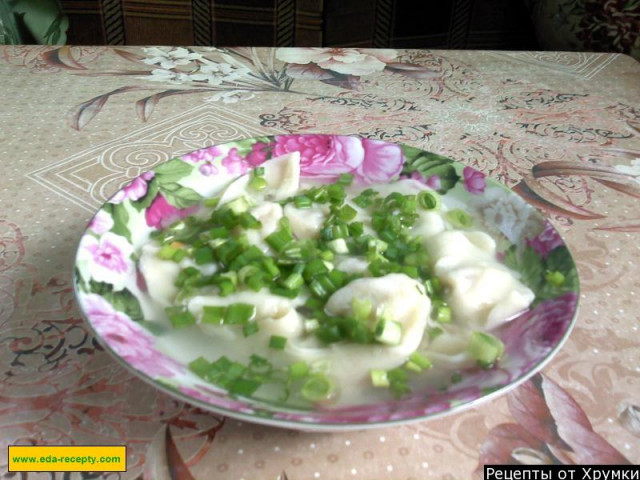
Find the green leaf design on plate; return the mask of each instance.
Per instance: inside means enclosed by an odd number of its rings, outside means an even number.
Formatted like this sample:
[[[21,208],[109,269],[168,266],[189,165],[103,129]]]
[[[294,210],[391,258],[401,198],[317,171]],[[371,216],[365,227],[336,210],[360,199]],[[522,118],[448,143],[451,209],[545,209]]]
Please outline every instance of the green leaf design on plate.
[[[89,283],[89,292],[100,295],[114,307],[114,309],[124,313],[130,317],[133,321],[139,322],[144,320],[143,313],[139,302],[137,298],[133,293],[126,289],[116,292],[113,291],[113,286],[107,283],[91,280]]]
[[[551,251],[545,260],[531,246],[527,246],[519,252],[514,244],[505,253],[504,264],[520,274],[520,280],[536,294],[534,305],[547,299],[556,297],[570,291],[578,291],[578,275],[566,246],[558,247]],[[564,281],[560,284],[555,284],[547,280],[546,276],[547,272],[560,272],[564,277]]]
[[[112,216],[114,224],[111,230],[115,234],[123,236],[131,243],[131,233],[128,227],[129,217],[129,213],[126,208],[125,203],[117,203],[119,204],[109,203],[105,203],[104,210]]]
[[[141,211],[149,207],[157,195],[159,191],[159,184],[155,176],[148,184],[147,188],[147,192],[144,197],[141,198],[136,201],[131,202],[131,206],[137,210],[137,211]]]
[[[418,172],[426,179],[435,175],[440,178],[441,186],[439,192],[443,194],[455,187],[460,178],[455,169],[454,162],[450,159],[440,155],[411,148],[404,150],[407,160],[403,168],[403,174],[409,175],[414,172]],[[421,152],[417,156],[415,150]]]
[[[185,162],[178,158],[175,158],[164,163],[158,166],[154,169],[155,177],[160,185],[167,183],[173,183],[189,175],[194,170],[194,166]]]
[[[160,184],[159,189],[169,203],[174,206],[181,209],[195,205],[202,202],[203,197],[191,188],[183,186],[177,183],[167,183],[163,184]]]

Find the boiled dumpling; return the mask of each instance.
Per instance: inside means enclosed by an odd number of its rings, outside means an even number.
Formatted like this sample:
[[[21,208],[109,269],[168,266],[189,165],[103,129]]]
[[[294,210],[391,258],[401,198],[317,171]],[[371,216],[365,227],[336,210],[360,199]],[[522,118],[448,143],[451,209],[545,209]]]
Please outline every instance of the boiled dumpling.
[[[322,226],[329,212],[328,206],[314,204],[311,208],[300,209],[296,208],[294,204],[290,203],[284,207],[284,215],[289,218],[291,229],[296,238],[301,239],[307,239],[317,237]]]
[[[264,177],[269,189],[272,193],[272,198],[277,201],[285,199],[293,195],[298,191],[300,182],[300,152],[293,152],[270,160],[261,165],[265,168]]]
[[[476,265],[480,262],[488,263],[495,262],[495,251],[496,245],[494,240],[488,235],[482,232],[474,231],[470,232],[456,230],[444,231],[430,238],[430,241],[426,243],[427,248],[434,262],[434,270],[437,276],[455,269],[470,264]]]
[[[469,324],[488,329],[492,329],[527,308],[534,298],[533,292],[517,280],[510,271],[500,265],[495,265],[481,267],[477,266],[454,269],[443,275],[442,280],[450,289],[448,299],[453,312],[460,318],[465,320]]]
[[[175,262],[158,258],[158,253],[161,247],[154,243],[149,243],[142,247],[138,266],[141,274],[144,278],[147,286],[148,294],[152,300],[163,307],[167,307],[171,305],[178,292],[175,282],[181,269],[181,265]]]
[[[388,348],[407,356],[416,350],[422,339],[430,312],[431,306],[429,298],[422,293],[418,282],[403,274],[390,274],[382,277],[357,279],[333,293],[327,302],[326,311],[333,315],[350,315],[352,311],[352,303],[354,298],[371,301],[373,312],[385,310],[393,320],[402,325],[402,337],[399,345]]]
[[[257,229],[247,229],[246,232],[247,237],[250,242],[259,246],[263,251],[267,251],[268,247],[264,240],[264,238],[278,229],[280,220],[283,216],[283,209],[280,204],[273,202],[265,202],[250,210],[250,212],[255,218],[261,222],[261,227]]]

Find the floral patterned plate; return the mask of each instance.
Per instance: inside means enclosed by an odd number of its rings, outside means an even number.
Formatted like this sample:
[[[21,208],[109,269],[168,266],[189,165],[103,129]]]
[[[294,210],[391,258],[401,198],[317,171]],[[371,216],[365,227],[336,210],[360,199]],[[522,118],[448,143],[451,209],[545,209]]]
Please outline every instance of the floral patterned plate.
[[[427,419],[456,411],[503,393],[527,379],[546,364],[567,338],[576,316],[578,299],[578,279],[574,261],[556,230],[532,207],[511,191],[477,171],[439,155],[407,146],[347,136],[317,135],[313,134],[252,138],[210,147],[171,160],[138,177],[115,194],[94,216],[80,242],[76,257],[74,282],[79,304],[96,335],[113,355],[129,370],[156,387],[186,402],[239,419],[265,424],[308,430],[337,430],[370,428]],[[493,233],[505,263],[520,273],[522,280],[537,294],[531,309],[493,332],[505,343],[505,354],[498,366],[491,369],[476,368],[461,372],[451,384],[437,391],[415,392],[401,399],[380,403],[334,409],[303,410],[232,396],[197,377],[185,365],[166,355],[158,347],[158,337],[142,301],[145,287],[136,270],[137,249],[147,240],[150,233],[194,212],[205,197],[214,195],[234,178],[269,159],[293,151],[301,152],[301,176],[329,182],[342,173],[350,172],[361,183],[383,183],[401,177],[410,177],[424,182],[441,193],[465,204],[467,209]]]

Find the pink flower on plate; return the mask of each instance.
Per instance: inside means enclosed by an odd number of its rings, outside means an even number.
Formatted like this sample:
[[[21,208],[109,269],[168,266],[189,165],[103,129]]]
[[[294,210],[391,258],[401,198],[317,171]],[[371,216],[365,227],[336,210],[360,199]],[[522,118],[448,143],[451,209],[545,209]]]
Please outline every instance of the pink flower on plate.
[[[440,177],[437,175],[432,175],[425,179],[425,177],[421,173],[416,170],[406,177],[412,179],[416,180],[426,185],[434,190],[440,190],[442,186]]]
[[[216,146],[212,146],[207,148],[201,149],[182,156],[182,160],[189,163],[200,164],[199,171],[206,176],[212,175],[218,173],[217,167],[213,164],[213,160],[220,156],[224,153],[220,147]]]
[[[146,224],[159,230],[160,229],[166,228],[176,221],[186,217],[192,214],[196,210],[196,206],[180,209],[168,203],[164,196],[162,194],[158,194],[147,209],[145,213]]]
[[[85,265],[90,277],[99,282],[105,282],[113,285],[115,290],[121,290],[130,274],[134,271],[134,262],[130,259],[134,249],[129,242],[123,237],[110,232],[106,232],[98,238],[92,235],[84,235],[79,245],[78,262]]]
[[[242,175],[246,173],[250,166],[248,160],[238,154],[238,150],[235,146],[234,148],[230,149],[226,157],[222,161],[222,165],[226,168],[228,173],[231,174]]]
[[[149,171],[136,178],[131,182],[119,191],[111,198],[110,203],[119,204],[125,200],[136,201],[145,196],[148,190],[148,183],[155,175],[153,171]]]
[[[296,151],[301,153],[301,175],[314,178],[331,180],[343,173],[352,173],[360,180],[366,183],[377,183],[387,181],[399,174],[404,162],[404,157],[401,148],[397,145],[384,142],[353,137],[309,134],[311,135],[296,135],[276,136],[273,153],[275,157]]]
[[[526,241],[532,248],[544,258],[554,249],[563,245],[562,239],[550,222],[545,221],[545,227],[541,233],[532,239]]]
[[[354,75],[358,76],[367,75],[383,71],[388,63],[392,62],[399,55],[395,49],[373,49],[341,48],[279,48],[276,52],[276,57],[286,63],[302,65],[314,64],[323,69],[346,75]]]
[[[269,144],[261,142],[257,142],[252,145],[252,149],[246,158],[250,165],[255,167],[260,165],[266,161],[268,154],[268,150]]]
[[[101,296],[96,294],[82,294],[79,299],[91,324],[109,346],[115,353],[134,367],[152,377],[164,376],[171,377],[185,370],[180,364],[156,350],[154,346],[154,339],[144,328],[132,321],[128,315],[115,309],[110,303]]]
[[[484,174],[470,167],[464,167],[463,172],[464,185],[467,191],[473,194],[478,195],[483,193],[486,187],[486,182]]]
[[[110,214],[103,210],[97,211],[97,213],[89,223],[89,229],[96,234],[100,235],[110,230],[114,225],[113,219]]]

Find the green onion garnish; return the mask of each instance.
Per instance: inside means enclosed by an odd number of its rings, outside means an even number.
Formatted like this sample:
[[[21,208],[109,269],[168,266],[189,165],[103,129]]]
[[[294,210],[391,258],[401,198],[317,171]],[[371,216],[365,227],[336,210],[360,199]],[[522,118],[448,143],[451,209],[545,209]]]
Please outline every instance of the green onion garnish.
[[[226,310],[225,306],[203,306],[202,319],[201,318],[202,323],[211,324],[217,324],[219,325],[223,323]]]
[[[461,209],[453,209],[445,213],[445,217],[450,224],[455,228],[460,228],[464,229],[469,228],[473,225],[473,220],[470,214]]]
[[[232,325],[237,324],[245,324],[252,320],[255,315],[256,309],[255,305],[244,303],[235,303],[228,306],[226,312],[224,319],[224,323]]]
[[[402,336],[402,325],[398,322],[391,320],[380,320],[376,326],[374,333],[374,338],[380,343],[393,346],[393,345],[397,345],[401,342]]]
[[[266,243],[278,253],[282,252],[293,240],[293,236],[289,230],[285,229],[280,229],[268,235],[265,239]]]
[[[386,371],[379,369],[375,369],[370,371],[371,380],[373,387],[382,387],[386,388],[390,387],[390,382]]]
[[[167,307],[165,311],[171,323],[174,328],[182,328],[190,326],[195,324],[196,320],[194,316],[187,310],[182,307]]]
[[[312,201],[310,197],[303,195],[298,196],[294,197],[294,204],[296,208],[301,209],[306,209],[311,207],[313,202]]]
[[[417,198],[417,202],[420,207],[424,210],[430,211],[434,211],[439,209],[441,205],[441,199],[439,195],[435,192],[427,191],[423,191],[418,194]]]
[[[435,300],[432,305],[432,318],[437,322],[443,324],[452,322],[452,315],[450,306],[446,302],[438,300]]]
[[[472,333],[469,341],[468,350],[471,357],[478,361],[479,364],[485,367],[488,367],[494,364],[504,354],[504,345],[502,341],[496,337],[485,332],[476,331]]]
[[[333,393],[335,388],[334,384],[324,375],[320,373],[315,373],[309,377],[309,378],[304,384],[301,390],[302,396],[309,401],[316,402],[329,399]]]
[[[269,345],[268,343],[269,348],[275,349],[278,350],[283,350],[285,347],[287,342],[287,338],[282,336],[274,335],[272,335],[269,340]]]

